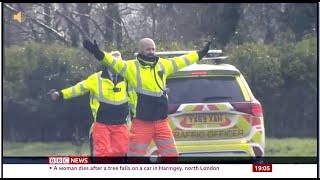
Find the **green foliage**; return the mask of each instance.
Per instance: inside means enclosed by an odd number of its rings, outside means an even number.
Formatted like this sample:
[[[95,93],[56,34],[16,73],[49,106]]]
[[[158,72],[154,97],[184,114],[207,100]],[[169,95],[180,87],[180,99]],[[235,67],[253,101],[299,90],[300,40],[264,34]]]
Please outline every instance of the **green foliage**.
[[[157,51],[161,51],[176,50],[184,50],[185,48],[184,46],[180,46],[182,45],[177,42],[171,42],[167,43],[163,42],[159,42],[157,45]]]
[[[313,3],[306,3],[302,4],[292,3],[270,3],[248,4],[242,3],[239,9],[240,13],[235,25],[230,24],[226,26],[229,30],[233,29],[230,33],[232,43],[238,44],[242,44],[250,42],[258,42],[270,44],[284,44],[291,42],[301,41],[306,34],[315,33],[317,25],[317,4]],[[227,24],[234,21],[235,17],[229,16],[222,18],[219,16],[213,19],[223,19],[222,23]],[[220,33],[218,38],[224,38],[219,30],[218,32]]]
[[[285,13],[282,14],[284,15],[279,17],[279,18],[285,26],[293,31],[294,31],[295,35],[296,36],[298,41],[302,40],[304,35],[309,33],[314,32],[317,26],[317,4],[313,3],[301,3],[303,4],[291,3],[293,4],[288,4],[288,6],[286,9]]]
[[[297,83],[302,83],[307,81],[308,87],[315,91],[316,91],[317,75],[316,77],[317,69],[317,40],[315,34],[312,38],[307,38],[296,44],[292,44],[285,48],[285,51],[289,51],[290,53],[283,54],[282,59],[282,70],[283,76],[290,85],[294,81]]]
[[[4,89],[5,97],[10,99],[15,102],[23,104],[26,103],[30,103],[34,104],[40,101],[46,94],[50,88],[61,88],[65,86],[71,85],[77,81],[85,77],[95,70],[96,62],[88,59],[88,56],[76,49],[66,48],[63,46],[55,44],[51,45],[47,45],[32,43],[30,43],[25,46],[21,47],[16,46],[5,50],[4,55],[5,55],[4,72]]]
[[[279,112],[288,112],[287,114],[283,113],[278,113],[277,118],[283,122],[278,128],[283,128],[289,124],[292,130],[294,130],[296,134],[315,134],[317,125],[317,42],[316,35],[315,35],[310,37],[310,36],[295,44],[290,44],[283,48],[283,52],[281,56],[281,73],[285,83],[283,85],[281,89],[281,99],[283,103],[278,109]],[[278,133],[283,133],[280,129]]]
[[[33,43],[29,43],[22,47],[14,46],[10,48],[6,48],[4,52],[4,84],[3,88],[4,92],[4,107],[6,114],[4,120],[4,126],[6,127],[4,131],[5,135],[17,140],[26,138],[24,134],[28,134],[35,139],[46,138],[49,134],[48,128],[53,128],[62,124],[63,120],[68,117],[68,108],[70,113],[75,108],[84,108],[88,106],[87,103],[74,104],[75,107],[69,106],[67,108],[68,103],[52,103],[47,93],[51,88],[60,89],[73,85],[82,80],[95,71],[98,63],[93,59],[95,58],[84,53],[77,49],[67,48],[63,46],[56,44],[49,45]],[[58,130],[57,133],[59,133],[64,130]],[[82,117],[89,117],[89,114]],[[83,115],[88,112],[83,112]],[[64,117],[62,120],[60,116]]]
[[[279,89],[283,82],[282,78],[280,74],[281,73],[280,60],[280,51],[272,46],[268,45],[262,45],[250,43],[249,44],[245,44],[235,49],[230,55],[230,63],[235,65],[243,74],[248,81],[249,85],[258,97],[264,97],[268,98],[269,97],[264,95],[274,93]]]
[[[290,43],[282,46],[257,44],[247,43],[240,46],[230,45],[226,51],[230,58],[228,62],[236,66],[242,72],[249,84],[255,96],[262,104],[264,109],[264,113],[266,130],[268,136],[284,137],[293,136],[310,136],[316,134],[316,126],[317,120],[316,116],[317,108],[316,110],[317,70],[317,43],[315,33],[305,37],[302,41],[295,43]]]

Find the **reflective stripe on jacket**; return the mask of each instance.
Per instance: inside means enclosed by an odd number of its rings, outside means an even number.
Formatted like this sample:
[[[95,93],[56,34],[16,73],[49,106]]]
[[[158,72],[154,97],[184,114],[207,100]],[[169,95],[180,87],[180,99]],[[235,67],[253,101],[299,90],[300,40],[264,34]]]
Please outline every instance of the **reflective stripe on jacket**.
[[[120,59],[116,59],[110,54],[105,52],[105,56],[103,60],[103,63],[113,70],[118,73],[126,79],[128,83],[130,88],[134,89],[135,93],[131,92],[130,96],[132,104],[135,104],[131,108],[134,113],[134,117],[136,117],[143,120],[152,121],[166,118],[168,114],[168,102],[166,96],[161,89],[165,90],[166,86],[166,78],[173,73],[178,71],[178,70],[194,63],[199,59],[197,52],[193,52],[182,56],[166,59],[160,58],[154,69],[150,66],[142,66],[137,59],[134,60],[124,61]],[[158,81],[156,83],[155,77]]]
[[[102,122],[108,124],[121,124],[126,123],[126,119],[128,114],[128,97],[126,89],[126,82],[120,76],[115,84],[108,78],[101,78],[101,71],[91,75],[85,80],[78,83],[74,86],[61,90],[64,99],[69,99],[83,95],[89,92],[90,94],[90,105],[94,121]],[[116,92],[114,88],[118,88]]]

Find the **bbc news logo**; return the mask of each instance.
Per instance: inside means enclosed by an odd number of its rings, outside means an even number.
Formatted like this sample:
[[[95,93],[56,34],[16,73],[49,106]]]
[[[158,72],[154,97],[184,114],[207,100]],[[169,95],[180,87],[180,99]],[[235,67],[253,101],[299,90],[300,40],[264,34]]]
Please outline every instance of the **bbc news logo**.
[[[90,161],[89,157],[85,157],[71,156],[53,156],[48,158],[49,162],[49,164],[88,164],[90,163],[89,159]]]

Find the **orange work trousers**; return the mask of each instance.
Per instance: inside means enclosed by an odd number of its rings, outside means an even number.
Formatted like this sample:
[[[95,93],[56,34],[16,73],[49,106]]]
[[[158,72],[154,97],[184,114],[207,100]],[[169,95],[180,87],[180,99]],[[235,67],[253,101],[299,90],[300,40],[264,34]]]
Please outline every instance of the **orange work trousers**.
[[[100,160],[98,161],[108,162],[112,162],[107,160],[109,159],[107,158],[114,157],[125,157],[128,150],[129,136],[129,132],[127,124],[114,125],[110,125],[97,122],[93,123],[92,136],[93,156]]]
[[[172,131],[166,119],[159,120],[155,121],[145,121],[135,118],[132,121],[132,125],[130,131],[130,136],[128,156],[129,157],[145,156],[147,152],[146,152],[153,139],[158,149],[159,153],[161,157],[178,157],[178,154]]]

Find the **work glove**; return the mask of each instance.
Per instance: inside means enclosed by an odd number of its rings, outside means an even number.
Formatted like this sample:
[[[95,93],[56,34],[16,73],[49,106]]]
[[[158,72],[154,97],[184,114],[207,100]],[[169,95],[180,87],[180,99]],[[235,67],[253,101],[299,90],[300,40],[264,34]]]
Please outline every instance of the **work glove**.
[[[197,51],[199,58],[200,61],[204,56],[206,56],[209,50],[211,43],[211,41],[209,41],[209,43],[208,41],[206,45],[205,45],[203,49]]]
[[[61,96],[60,92],[55,89],[52,89],[47,93],[52,97],[50,98],[54,101],[60,100]]]
[[[100,61],[104,58],[104,52],[100,50],[96,42],[96,41],[95,39],[93,44],[90,40],[85,39],[83,43],[83,47],[86,49],[92,54]]]

